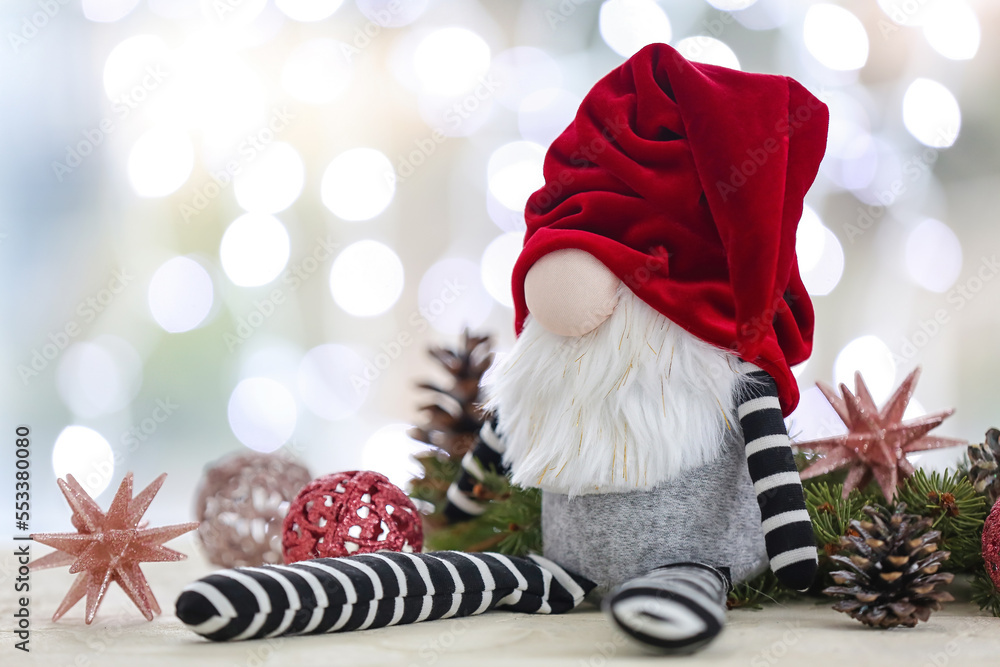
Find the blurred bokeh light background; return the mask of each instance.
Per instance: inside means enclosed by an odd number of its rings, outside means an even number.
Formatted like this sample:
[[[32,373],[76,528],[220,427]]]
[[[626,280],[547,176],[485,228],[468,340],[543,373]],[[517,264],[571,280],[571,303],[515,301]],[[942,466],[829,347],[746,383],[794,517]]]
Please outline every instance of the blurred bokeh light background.
[[[405,429],[419,419],[414,381],[438,373],[424,351],[428,344],[453,343],[464,326],[493,334],[501,352],[513,341],[509,274],[522,240],[524,200],[540,184],[543,154],[594,82],[648,42],[668,42],[693,60],[796,77],[832,108],[828,151],[798,232],[799,261],[818,313],[814,355],[798,372],[804,399],[789,426],[802,439],[836,432],[840,423],[814,387],[815,380],[849,383],[860,368],[878,402],[918,363],[925,369],[910,413],[958,407],[940,432],[974,441],[1000,420],[998,333],[1000,321],[1000,229],[997,224],[1000,75],[1000,5],[990,0],[292,0],[5,0],[0,8],[0,269],[3,273],[2,408],[11,445],[17,423],[33,428],[33,531],[65,529],[67,511],[54,479],[71,471],[106,504],[121,475],[132,469],[141,487],[165,470],[171,475],[148,517],[155,523],[188,520],[197,481],[205,464],[237,448],[291,452],[317,474],[352,468],[377,469],[403,484],[415,466]],[[954,462],[955,450],[924,455],[924,466]],[[3,474],[0,489],[11,498],[13,474]]]

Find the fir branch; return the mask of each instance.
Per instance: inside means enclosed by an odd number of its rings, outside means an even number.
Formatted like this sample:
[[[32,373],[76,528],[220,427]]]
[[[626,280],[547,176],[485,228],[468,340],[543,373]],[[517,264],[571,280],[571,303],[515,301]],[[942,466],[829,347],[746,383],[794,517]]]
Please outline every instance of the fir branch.
[[[843,485],[818,482],[804,488],[806,505],[811,519],[817,544],[828,556],[839,551],[840,538],[847,530],[852,520],[862,520],[865,516],[863,509],[866,505],[873,503],[873,498],[855,489],[850,492],[847,498],[843,498]]]
[[[987,610],[991,612],[994,617],[1000,617],[1000,594],[983,565],[975,570],[971,579],[972,595],[972,602],[978,605],[981,610]]]
[[[981,560],[981,533],[987,510],[984,497],[976,492],[967,478],[958,471],[950,470],[941,473],[935,472],[929,473],[919,469],[902,484],[897,495],[897,500],[905,503],[912,512],[933,520],[933,528],[942,532],[941,548],[951,552],[951,559],[943,565],[945,569],[953,571],[970,571],[977,567]]]
[[[727,597],[727,609],[738,609],[761,610],[764,603],[776,603],[796,596],[796,592],[783,586],[770,569],[754,578],[735,585]]]

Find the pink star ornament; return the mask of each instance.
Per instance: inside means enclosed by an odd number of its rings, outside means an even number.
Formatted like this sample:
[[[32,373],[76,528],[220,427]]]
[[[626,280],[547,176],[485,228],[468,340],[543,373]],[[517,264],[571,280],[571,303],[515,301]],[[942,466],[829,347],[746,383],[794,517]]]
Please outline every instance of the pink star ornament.
[[[55,622],[86,595],[85,623],[90,624],[112,582],[117,582],[148,621],[161,610],[140,568],[139,563],[183,560],[187,556],[161,545],[166,542],[196,528],[197,522],[154,528],[139,524],[141,519],[166,478],[164,473],[133,499],[133,476],[130,471],[122,481],[106,514],[71,474],[57,482],[72,510],[72,522],[78,533],[47,533],[31,534],[32,539],[58,550],[32,562],[29,567],[34,570],[70,565],[69,572],[79,574],[52,618]]]
[[[903,417],[921,370],[918,366],[900,385],[882,409],[878,409],[860,373],[855,373],[855,393],[851,392],[844,384],[839,385],[842,396],[838,396],[832,387],[821,382],[816,384],[848,428],[848,434],[797,443],[798,448],[812,450],[822,454],[821,458],[802,471],[801,476],[803,480],[844,468],[849,468],[843,489],[845,499],[852,489],[866,487],[874,477],[887,501],[892,499],[900,482],[915,472],[906,455],[912,452],[955,446],[966,445],[965,441],[953,438],[926,435],[955,412],[951,408],[903,422]]]

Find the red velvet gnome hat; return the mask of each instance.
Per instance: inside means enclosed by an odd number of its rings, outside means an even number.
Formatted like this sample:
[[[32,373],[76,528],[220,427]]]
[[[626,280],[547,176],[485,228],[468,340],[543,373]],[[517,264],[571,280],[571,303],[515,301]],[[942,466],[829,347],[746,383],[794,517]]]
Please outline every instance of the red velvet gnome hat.
[[[527,225],[524,247],[512,272],[517,333],[528,315],[523,284],[529,268],[546,253],[565,248],[585,249],[607,266],[642,300],[697,337],[729,350],[767,370],[777,382],[783,412],[788,415],[798,402],[798,387],[789,366],[805,361],[811,353],[814,322],[812,305],[798,271],[794,240],[805,194],[814,180],[825,149],[828,121],[827,106],[789,77],[748,73],[688,61],[667,44],[648,45],[597,83],[583,101],[574,120],[549,148],[544,163],[545,185],[529,198],[525,214]]]

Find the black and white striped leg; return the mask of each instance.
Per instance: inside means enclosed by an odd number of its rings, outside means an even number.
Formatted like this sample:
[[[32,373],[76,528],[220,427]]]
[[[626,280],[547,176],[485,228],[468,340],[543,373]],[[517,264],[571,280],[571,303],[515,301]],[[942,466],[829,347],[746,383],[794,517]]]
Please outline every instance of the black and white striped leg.
[[[502,438],[497,430],[497,419],[492,414],[485,422],[476,442],[462,459],[462,471],[459,477],[449,488],[447,492],[448,501],[443,512],[449,522],[454,523],[468,520],[480,515],[486,510],[486,504],[476,499],[474,495],[474,487],[485,479],[484,471],[491,470],[500,474],[508,474],[508,467],[503,464],[502,458],[505,448]]]
[[[679,563],[660,568],[623,584],[606,597],[603,604],[604,609],[624,632],[652,650],[669,653],[689,653],[704,647],[721,632],[725,621],[726,598],[731,587],[728,574],[721,569],[696,563]]]
[[[176,601],[176,616],[193,631],[215,641],[221,641],[357,630],[479,614],[496,607],[530,613],[562,613],[576,607],[595,584],[571,573],[541,556],[515,557],[492,553],[439,552],[424,554],[381,552],[340,558],[315,559],[284,566],[269,566],[220,570],[187,586]]]
[[[737,410],[746,445],[745,454],[761,514],[763,531],[771,569],[782,583],[797,590],[807,589],[811,584],[817,571],[817,553],[812,525],[805,503],[800,479],[784,423],[775,382],[768,373],[751,364],[743,364],[753,382],[747,385],[738,397]]]

